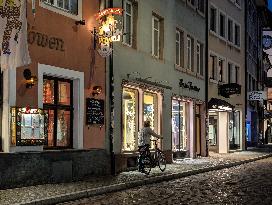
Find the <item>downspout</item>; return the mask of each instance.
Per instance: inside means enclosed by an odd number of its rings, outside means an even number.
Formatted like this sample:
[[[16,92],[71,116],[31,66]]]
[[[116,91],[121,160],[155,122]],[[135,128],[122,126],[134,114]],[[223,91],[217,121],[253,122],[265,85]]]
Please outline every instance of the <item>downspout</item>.
[[[113,49],[109,58],[109,93],[110,97],[109,101],[110,115],[110,119],[108,120],[109,126],[109,133],[110,147],[111,165],[111,174],[114,175],[116,174],[115,165],[115,156],[113,148],[113,140],[114,132],[113,134],[114,128],[114,124],[113,126],[114,120],[114,93],[113,95],[114,89],[114,85],[113,65]],[[113,8],[113,0],[109,0],[108,3],[108,8]],[[113,44],[111,42],[111,48],[113,48]]]
[[[248,85],[247,87],[247,69],[248,65],[247,60],[247,40],[248,36],[247,31],[247,15],[248,5],[248,1],[244,1],[245,3],[245,13],[244,17],[245,31],[245,40],[244,38],[245,46],[245,71],[244,75],[245,74],[244,78],[245,94],[245,125],[244,124],[245,130],[244,136],[245,138],[245,150],[247,150],[247,133],[246,135],[247,131],[247,105],[248,107],[247,92],[248,91],[247,89]]]
[[[209,10],[209,0],[206,0],[206,4],[205,6],[206,11],[205,16],[206,30],[205,35],[206,33],[205,40],[205,55],[206,53],[205,62],[205,104],[206,110],[205,108],[206,114],[205,112],[206,118],[205,122],[206,126],[206,157],[210,156],[209,155],[209,120],[208,113],[209,115],[208,107],[208,103],[209,99],[208,90],[209,83],[208,68],[209,50],[209,29],[209,14],[208,16]]]

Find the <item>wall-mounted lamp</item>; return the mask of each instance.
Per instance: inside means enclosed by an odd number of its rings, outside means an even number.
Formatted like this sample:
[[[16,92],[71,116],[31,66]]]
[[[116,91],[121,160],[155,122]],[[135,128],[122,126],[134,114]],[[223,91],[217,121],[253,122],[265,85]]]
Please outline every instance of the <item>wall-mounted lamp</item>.
[[[102,92],[102,87],[100,86],[94,86],[92,90],[92,94],[93,96],[98,95]]]
[[[38,80],[36,76],[32,76],[31,71],[29,69],[25,69],[23,72],[23,75],[25,79],[26,88],[32,88]]]
[[[80,21],[75,21],[75,24],[78,25],[85,25],[86,24],[85,20],[78,20]]]

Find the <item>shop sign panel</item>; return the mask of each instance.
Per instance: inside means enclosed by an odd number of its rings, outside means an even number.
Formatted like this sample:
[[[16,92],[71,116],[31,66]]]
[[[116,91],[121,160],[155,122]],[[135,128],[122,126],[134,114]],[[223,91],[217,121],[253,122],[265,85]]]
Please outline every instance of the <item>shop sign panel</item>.
[[[232,95],[237,94],[241,94],[241,85],[240,85],[236,83],[231,83],[227,84],[219,85],[218,90],[219,88],[219,94],[224,97],[229,98],[231,94]]]
[[[248,92],[248,100],[251,101],[260,101],[267,100],[267,92],[263,91],[250,91],[252,92]]]

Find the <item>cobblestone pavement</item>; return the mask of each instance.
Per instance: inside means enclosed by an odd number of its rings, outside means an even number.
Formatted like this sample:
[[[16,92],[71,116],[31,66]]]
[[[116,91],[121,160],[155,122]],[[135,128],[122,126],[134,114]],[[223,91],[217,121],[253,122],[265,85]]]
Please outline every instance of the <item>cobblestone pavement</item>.
[[[89,189],[94,188],[121,183],[125,183],[129,181],[140,180],[156,176],[159,176],[174,173],[180,173],[185,172],[189,170],[197,169],[205,167],[210,167],[230,162],[243,160],[263,155],[265,153],[253,151],[245,151],[243,152],[237,152],[229,154],[224,154],[220,155],[211,153],[211,156],[207,158],[189,159],[185,159],[179,160],[174,163],[170,165],[168,163],[166,171],[162,173],[158,168],[152,170],[150,175],[146,176],[136,171],[124,172],[120,174],[115,177],[90,178],[83,181],[77,182],[54,184],[48,184],[18,188],[14,189],[0,190],[0,205],[8,205],[28,202],[30,201],[37,200],[49,197],[54,197],[59,195],[66,194]],[[271,150],[269,150],[261,149],[267,152]]]
[[[145,204],[157,204],[155,205],[178,204],[228,204],[267,205],[272,204],[272,158],[270,158],[226,169],[205,173],[162,183],[144,186],[138,188],[130,189],[120,192],[102,195],[73,202],[67,202],[60,205],[105,205],[110,204],[114,205]]]

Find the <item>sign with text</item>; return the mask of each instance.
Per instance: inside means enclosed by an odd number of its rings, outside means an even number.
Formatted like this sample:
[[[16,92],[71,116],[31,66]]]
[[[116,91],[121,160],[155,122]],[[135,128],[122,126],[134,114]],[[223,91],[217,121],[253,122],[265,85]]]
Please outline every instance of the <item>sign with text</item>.
[[[248,92],[248,100],[251,101],[260,101],[267,100],[267,92],[263,91],[250,91],[252,92]]]
[[[102,100],[91,98],[87,98],[86,101],[86,123],[87,125],[94,124],[104,124],[104,100]]]

